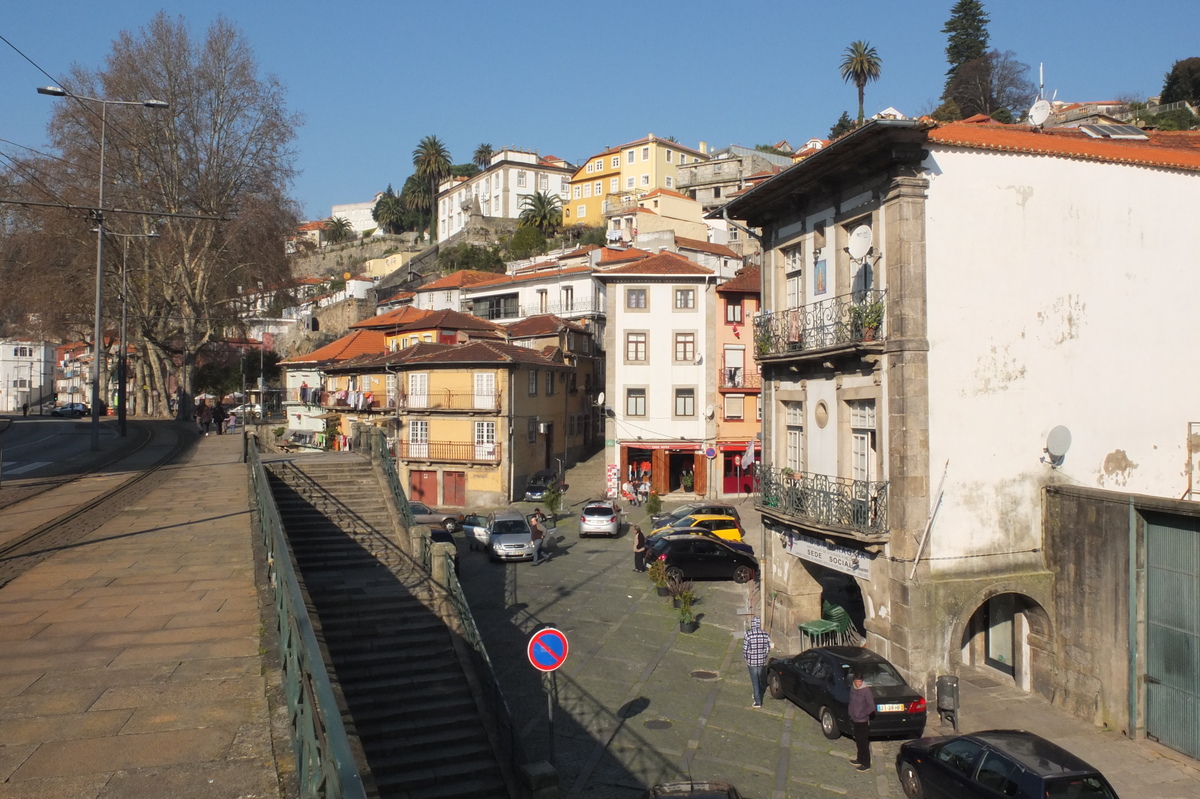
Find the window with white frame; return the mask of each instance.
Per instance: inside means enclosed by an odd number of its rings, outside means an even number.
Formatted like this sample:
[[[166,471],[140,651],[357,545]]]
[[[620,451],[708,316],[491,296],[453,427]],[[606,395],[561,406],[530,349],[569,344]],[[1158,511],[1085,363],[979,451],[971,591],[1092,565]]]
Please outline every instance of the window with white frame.
[[[647,360],[647,334],[644,332],[626,332],[626,360],[633,362],[643,362]]]
[[[646,388],[627,388],[626,393],[626,416],[646,416]]]
[[[669,189],[673,188],[673,180],[672,176],[667,175],[669,176],[665,176],[665,187]]]
[[[560,178],[560,193],[565,194],[567,193],[569,184],[568,178],[564,176]]]
[[[603,192],[603,185],[602,181],[595,181],[593,187],[594,194],[597,196],[601,196]]]
[[[415,408],[419,409],[428,407],[428,373],[410,373],[408,376],[408,392],[407,407],[411,409]]]
[[[726,394],[724,402],[724,418],[727,420],[742,420],[744,417],[744,395],[738,394]]]
[[[667,163],[673,163],[673,152],[669,149],[665,149],[665,159]]]
[[[588,198],[592,196],[592,185],[589,183],[583,185],[582,190],[584,198]]]
[[[635,176],[628,176],[626,179],[626,188],[630,189],[634,188],[635,184]]]
[[[474,426],[475,456],[476,460],[494,460],[496,456],[496,423],[492,421],[475,421]]]
[[[526,186],[526,172],[523,170],[517,170],[517,187],[522,188]]]
[[[677,288],[674,293],[675,297],[675,309],[679,310],[695,308],[695,289],[691,288]]]
[[[871,481],[875,478],[876,443],[876,409],[874,400],[855,400],[847,403],[850,413],[850,423],[852,443],[851,465],[852,469],[852,480]]]
[[[679,165],[683,165],[687,163],[687,158],[686,154],[681,153],[680,156]]]
[[[611,157],[611,168],[620,168],[620,155],[616,155]]]
[[[690,387],[688,388],[675,388],[675,416],[695,417],[695,389]]]
[[[610,179],[609,186],[609,192],[616,193],[619,189],[619,177],[614,177]]]
[[[548,188],[548,176],[544,174],[541,174],[538,181],[539,185],[539,190],[545,192]]]
[[[429,438],[429,424],[427,420],[410,420],[408,424],[408,436],[407,457],[414,458],[428,458]]]
[[[674,338],[674,360],[678,362],[694,362],[695,358],[695,333],[682,333],[676,332]]]
[[[650,186],[650,174],[641,174],[641,186]]]
[[[528,396],[536,396],[538,392],[538,370],[530,370],[528,374]]]
[[[586,166],[586,172],[591,174],[594,170],[594,164],[593,162],[589,162]]]
[[[803,472],[803,403],[789,401],[784,402],[785,440],[784,466],[791,469],[795,472]]]
[[[726,314],[726,324],[741,324],[743,320],[743,300],[739,298],[737,299],[727,299],[725,304]]]
[[[498,396],[496,390],[495,372],[475,372],[474,377],[475,394],[474,399],[474,408],[483,410],[498,408]]]
[[[577,185],[573,187],[573,198],[579,200],[582,196],[582,186]]]
[[[642,148],[642,152],[641,159],[643,161],[648,161],[650,158],[650,149],[648,146]]]
[[[576,208],[576,218],[582,218],[586,216],[586,205],[577,205]]]
[[[629,150],[626,154],[626,163],[630,164],[634,163],[635,159],[635,150]]]

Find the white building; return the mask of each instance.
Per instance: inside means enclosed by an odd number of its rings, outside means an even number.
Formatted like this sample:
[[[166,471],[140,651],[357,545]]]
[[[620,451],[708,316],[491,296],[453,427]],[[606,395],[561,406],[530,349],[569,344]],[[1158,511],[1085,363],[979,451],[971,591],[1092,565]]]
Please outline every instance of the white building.
[[[468,179],[452,178],[443,182],[439,188],[437,238],[442,241],[463,230],[469,221],[474,206],[483,217],[515,219],[520,216],[523,199],[538,192],[557,195],[565,202],[568,197],[568,182],[575,169],[566,162],[553,156],[541,157],[535,152],[506,148],[494,154],[488,167],[479,174]]]
[[[783,631],[820,616],[822,598],[853,605],[868,644],[930,690],[934,675],[976,665],[1128,737],[1152,736],[1193,756],[1200,756],[1200,705],[1190,698],[1200,670],[1200,613],[1200,512],[1197,457],[1200,452],[1200,376],[1184,355],[1195,337],[1193,299],[1200,294],[1200,268],[1185,242],[1200,207],[1200,132],[1132,134],[1102,126],[1091,131],[880,119],[869,123],[731,202],[726,212],[763,230],[763,313],[755,323],[754,346],[762,370],[764,461],[756,504],[764,520],[764,596],[771,596]]]
[[[373,217],[373,211],[376,204],[383,193],[381,192],[375,195],[373,200],[366,202],[343,204],[332,206],[330,218],[345,218],[350,224],[356,237],[361,237],[364,232],[379,228],[378,224]]]
[[[10,413],[21,413],[23,404],[33,409],[54,396],[55,345],[25,339],[1,339],[0,344],[0,409]]]

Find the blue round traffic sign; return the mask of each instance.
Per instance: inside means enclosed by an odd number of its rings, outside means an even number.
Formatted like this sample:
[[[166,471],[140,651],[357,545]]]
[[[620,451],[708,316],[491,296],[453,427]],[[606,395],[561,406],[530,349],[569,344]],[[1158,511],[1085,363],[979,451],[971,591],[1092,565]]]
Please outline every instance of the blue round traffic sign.
[[[567,639],[564,633],[555,628],[545,628],[535,633],[530,639],[527,650],[528,657],[532,665],[539,670],[547,672],[553,671],[560,667],[567,657],[569,648]]]

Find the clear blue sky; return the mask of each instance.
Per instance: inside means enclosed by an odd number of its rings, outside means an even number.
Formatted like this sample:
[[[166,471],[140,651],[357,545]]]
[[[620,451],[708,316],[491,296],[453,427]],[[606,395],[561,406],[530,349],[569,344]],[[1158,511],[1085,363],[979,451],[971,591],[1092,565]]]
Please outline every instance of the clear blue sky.
[[[933,108],[946,71],[944,25],[954,0],[791,3],[652,0],[632,6],[592,3],[361,0],[350,4],[248,0],[122,0],[118,2],[5,0],[0,5],[0,34],[53,76],[65,75],[72,62],[98,69],[120,30],[137,30],[160,9],[185,17],[198,38],[219,13],[236,24],[252,44],[262,71],[276,74],[287,88],[288,107],[306,118],[296,142],[300,172],[292,190],[310,218],[325,218],[333,204],[366,201],[391,182],[398,190],[411,171],[411,151],[422,136],[435,133],[446,142],[456,163],[466,162],[479,143],[536,150],[578,163],[602,149],[654,133],[694,147],[701,139],[716,147],[824,137],[842,112],[857,113],[855,88],[841,80],[837,67],[849,42],[863,38],[877,48],[883,63],[882,79],[866,88],[866,114],[891,106],[912,117]],[[985,0],[992,48],[1014,51],[1037,81],[1037,63],[1044,62],[1047,92],[1069,101],[1103,100],[1126,94],[1157,95],[1173,61],[1200,54],[1200,0]],[[41,149],[54,100],[34,93],[48,79],[10,47],[0,41],[0,140],[0,153],[20,152],[11,143]]]

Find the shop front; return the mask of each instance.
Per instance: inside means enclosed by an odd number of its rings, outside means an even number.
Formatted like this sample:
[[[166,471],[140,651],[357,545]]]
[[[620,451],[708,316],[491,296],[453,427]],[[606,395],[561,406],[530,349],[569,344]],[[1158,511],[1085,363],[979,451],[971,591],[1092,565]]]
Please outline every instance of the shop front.
[[[645,480],[650,483],[651,491],[662,497],[674,492],[694,493],[703,496],[707,491],[707,459],[700,444],[693,442],[656,442],[637,441],[620,443],[620,482]]]
[[[721,493],[725,495],[750,495],[753,491],[755,466],[761,461],[761,442],[756,441],[752,442],[734,442],[720,443],[718,447],[721,472]],[[746,457],[752,443],[754,448],[749,457]]]

